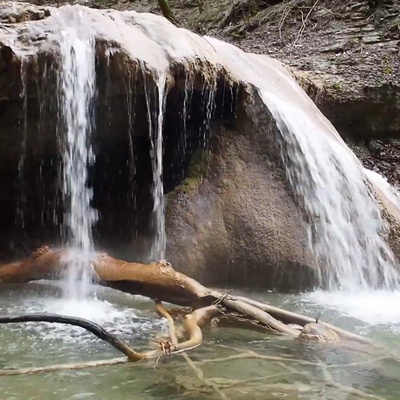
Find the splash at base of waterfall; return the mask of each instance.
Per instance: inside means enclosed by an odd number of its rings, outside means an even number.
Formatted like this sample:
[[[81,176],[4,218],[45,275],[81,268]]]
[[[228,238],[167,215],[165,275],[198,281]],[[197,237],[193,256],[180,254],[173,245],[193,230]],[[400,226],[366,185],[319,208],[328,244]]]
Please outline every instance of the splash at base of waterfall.
[[[68,257],[64,260],[66,264],[66,269],[61,287],[66,301],[71,300],[84,300],[90,298],[95,298],[95,275],[91,263],[96,253],[89,251],[84,251],[80,249],[70,248],[68,251]]]
[[[317,290],[304,296],[304,301],[319,305],[335,311],[339,314],[357,319],[371,325],[386,325],[393,328],[393,325],[400,325],[400,307],[397,306],[400,304],[400,291],[377,290],[355,291],[327,291]],[[323,314],[320,319],[324,319]],[[400,327],[395,329],[400,331]]]
[[[0,308],[0,313],[13,315],[35,313],[53,313],[87,319],[100,325],[113,334],[125,336],[130,340],[133,338],[138,339],[149,338],[153,331],[165,328],[166,324],[164,320],[142,313],[140,309],[148,307],[149,299],[138,296],[128,295],[105,288],[93,287],[88,288],[88,297],[79,299],[74,298],[58,297],[63,291],[64,281],[42,281],[29,284],[22,289],[10,287],[13,298],[7,297],[7,291],[3,292],[3,296]],[[54,344],[61,340],[63,344],[70,343],[74,344],[78,343],[84,345],[99,343],[98,339],[88,331],[76,326],[61,324],[35,323],[27,323],[17,329],[29,331],[33,336]]]

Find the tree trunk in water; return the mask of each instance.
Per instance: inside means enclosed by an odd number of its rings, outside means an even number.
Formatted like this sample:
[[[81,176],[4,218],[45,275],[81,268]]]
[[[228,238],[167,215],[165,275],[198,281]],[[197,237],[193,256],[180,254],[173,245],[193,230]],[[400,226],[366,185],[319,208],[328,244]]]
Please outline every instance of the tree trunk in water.
[[[96,254],[91,261],[94,272],[100,284],[128,293],[142,295],[153,299],[157,302],[162,301],[182,306],[188,306],[194,309],[202,308],[216,304],[222,307],[226,313],[236,313],[248,319],[256,322],[278,333],[298,337],[301,331],[288,325],[293,324],[304,326],[310,323],[317,323],[316,319],[291,312],[243,297],[222,294],[206,287],[195,280],[173,269],[170,263],[164,261],[148,264],[133,263],[113,258],[106,254]],[[52,251],[47,247],[41,247],[25,260],[0,266],[0,283],[22,283],[34,280],[53,278],[61,273],[71,256],[68,249]],[[335,332],[343,339],[371,344],[368,339],[323,322],[319,321],[319,323]]]

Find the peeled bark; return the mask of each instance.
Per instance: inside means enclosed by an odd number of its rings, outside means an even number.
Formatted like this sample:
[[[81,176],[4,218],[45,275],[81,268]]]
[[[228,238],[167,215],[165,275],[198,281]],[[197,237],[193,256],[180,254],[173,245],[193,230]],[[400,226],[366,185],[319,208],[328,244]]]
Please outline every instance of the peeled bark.
[[[63,259],[65,258],[66,254],[65,250],[60,250],[52,251],[47,246],[43,246],[34,251],[31,256],[21,261],[7,264],[0,266],[0,283],[24,283],[35,280],[54,278],[57,274],[61,272],[64,266]]]
[[[124,292],[133,293],[183,306],[189,306],[195,308],[203,307],[209,305],[219,297],[216,294],[193,279],[174,270],[168,262],[164,261],[148,264],[131,263],[113,258],[105,254],[97,256],[93,261],[93,267],[99,279],[100,284],[114,288]]]
[[[298,337],[300,331],[287,325],[293,323],[303,326],[317,320],[246,298],[222,294],[205,287],[195,280],[173,269],[170,263],[164,261],[148,264],[132,263],[116,259],[105,254],[98,254],[93,257],[91,264],[100,284],[114,288],[121,291],[133,294],[139,294],[153,299],[157,302],[163,301],[182,306],[189,306],[194,309],[202,309],[186,316],[184,320],[185,331],[189,333],[189,342],[181,348],[186,349],[194,343],[201,344],[201,339],[198,330],[203,322],[208,320],[219,313],[215,307],[207,308],[216,304],[222,307],[228,313],[234,312],[282,334]],[[49,279],[61,272],[72,255],[68,250],[59,250],[53,251],[46,247],[41,247],[25,260],[0,266],[0,282],[7,283],[21,283],[45,278]],[[367,339],[329,324],[323,323],[330,329],[334,330],[342,339],[366,343],[372,343]],[[181,349],[180,344],[176,350]]]

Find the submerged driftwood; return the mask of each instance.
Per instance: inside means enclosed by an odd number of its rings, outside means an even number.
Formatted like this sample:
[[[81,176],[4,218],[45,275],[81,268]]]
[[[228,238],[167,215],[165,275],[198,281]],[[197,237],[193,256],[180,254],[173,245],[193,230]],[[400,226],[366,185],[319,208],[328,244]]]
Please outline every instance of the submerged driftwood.
[[[201,328],[219,315],[232,320],[251,322],[247,326],[258,326],[275,333],[284,334],[296,338],[316,339],[326,341],[348,340],[366,344],[372,344],[368,339],[323,322],[243,297],[238,297],[217,292],[204,286],[195,280],[177,271],[166,261],[148,264],[132,263],[116,259],[106,254],[96,254],[91,261],[91,267],[100,284],[128,293],[141,295],[151,298],[155,301],[157,312],[168,320],[169,328],[169,338],[156,341],[158,348],[144,352],[137,352],[96,324],[77,318],[54,315],[38,315],[0,316],[0,323],[39,321],[62,323],[77,325],[89,330],[101,339],[105,340],[126,356],[129,361],[137,361],[160,357],[164,355],[185,352],[201,345],[203,337]],[[41,247],[25,260],[0,266],[0,283],[23,283],[40,279],[52,279],[62,272],[71,256],[69,250],[52,250],[47,247]],[[184,313],[182,329],[176,330],[172,314],[163,307],[162,301],[182,306],[189,306],[191,311]],[[14,375],[19,371],[0,371],[0,375]],[[39,372],[45,370],[32,368],[22,373]],[[294,328],[292,324],[300,325],[303,329]]]

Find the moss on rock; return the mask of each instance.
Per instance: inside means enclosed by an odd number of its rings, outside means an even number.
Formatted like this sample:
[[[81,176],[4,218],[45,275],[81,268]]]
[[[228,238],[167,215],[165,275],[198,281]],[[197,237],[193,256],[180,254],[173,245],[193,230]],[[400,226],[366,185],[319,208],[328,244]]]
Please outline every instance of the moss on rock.
[[[207,175],[209,170],[210,163],[212,156],[212,152],[207,149],[197,149],[193,154],[189,165],[188,172],[188,176],[184,180],[180,186],[178,186],[176,190],[189,194],[194,192],[198,190],[198,188],[202,181]]]

